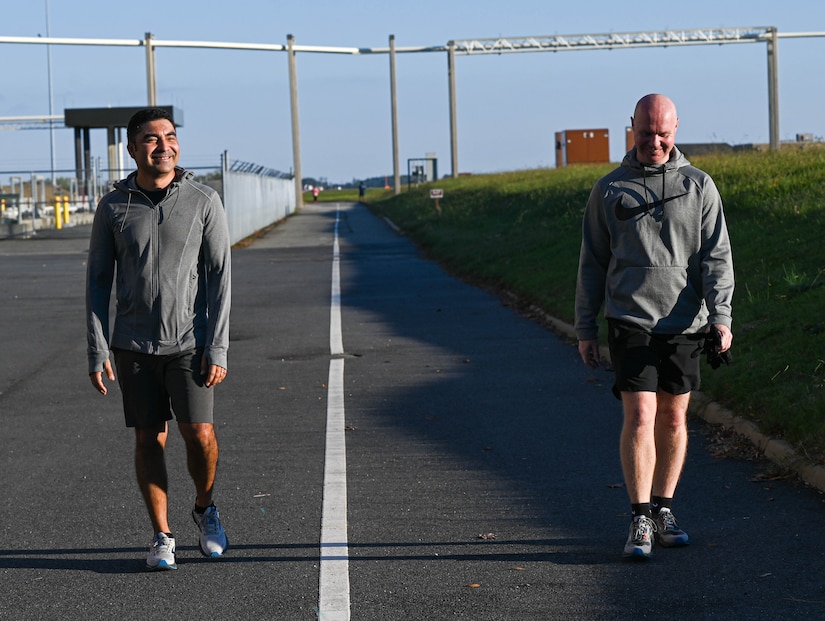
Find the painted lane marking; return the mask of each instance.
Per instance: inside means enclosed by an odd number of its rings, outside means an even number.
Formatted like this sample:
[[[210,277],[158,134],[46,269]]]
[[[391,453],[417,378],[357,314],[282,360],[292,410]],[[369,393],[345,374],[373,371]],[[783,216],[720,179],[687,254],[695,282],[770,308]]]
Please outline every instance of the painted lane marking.
[[[318,619],[324,621],[350,621],[350,597],[348,561],[347,514],[347,488],[344,389],[344,358],[333,358],[330,362],[328,388],[325,459],[320,548],[320,565]],[[340,302],[340,262],[338,236],[340,208],[336,212],[334,233],[330,323],[330,348],[332,357],[344,354],[342,339]]]

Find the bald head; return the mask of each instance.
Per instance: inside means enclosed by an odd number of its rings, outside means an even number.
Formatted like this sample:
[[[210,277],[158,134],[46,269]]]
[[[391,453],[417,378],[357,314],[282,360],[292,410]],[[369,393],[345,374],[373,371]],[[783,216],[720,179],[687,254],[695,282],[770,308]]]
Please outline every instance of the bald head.
[[[641,98],[636,105],[634,114],[631,120],[638,161],[645,164],[661,165],[669,160],[675,141],[678,119],[675,104],[666,96],[659,94],[650,94]]]

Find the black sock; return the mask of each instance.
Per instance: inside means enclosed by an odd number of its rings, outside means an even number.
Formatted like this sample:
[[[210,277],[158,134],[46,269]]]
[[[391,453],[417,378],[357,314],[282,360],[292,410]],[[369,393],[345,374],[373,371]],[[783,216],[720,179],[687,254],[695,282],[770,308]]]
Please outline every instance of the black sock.
[[[205,512],[208,507],[201,507],[196,504],[195,502],[195,506],[194,510],[197,514],[201,515]],[[214,505],[211,502],[209,506],[210,506]]]
[[[652,516],[651,509],[651,502],[645,503],[635,503],[631,505],[632,512],[633,518],[644,515],[649,518],[653,517]]]
[[[668,498],[654,495],[651,502],[653,514],[654,513],[658,514],[659,510],[663,508],[671,509],[673,500],[673,498]]]

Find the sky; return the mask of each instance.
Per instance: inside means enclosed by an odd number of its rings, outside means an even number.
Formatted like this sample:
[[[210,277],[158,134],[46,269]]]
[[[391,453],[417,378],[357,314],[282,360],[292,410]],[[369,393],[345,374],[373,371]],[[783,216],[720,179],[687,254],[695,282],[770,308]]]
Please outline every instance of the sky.
[[[418,0],[409,3],[392,0],[238,0],[229,3],[212,0],[144,0],[139,3],[117,0],[0,0],[0,36],[143,40],[148,32],[157,40],[284,44],[291,33],[297,45],[387,48],[390,34],[398,47],[444,46],[450,40],[773,26],[781,33],[825,33],[825,3],[814,0],[694,0],[689,3],[619,3],[614,0],[549,1],[545,0]],[[769,139],[767,48],[763,42],[733,45],[457,56],[455,66],[458,172],[476,174],[555,167],[554,132],[571,129],[608,128],[612,161],[619,162],[625,151],[624,133],[636,101],[647,92],[667,93],[676,103],[680,119],[677,142],[767,143]],[[287,53],[269,51],[157,48],[157,103],[181,109],[184,121],[179,131],[183,167],[218,167],[222,156],[290,173],[293,163]],[[296,57],[303,177],[326,178],[331,184],[392,174],[392,138],[389,57],[384,54],[352,56],[305,52]],[[0,43],[0,118],[60,114],[67,108],[138,106],[148,103],[145,47],[54,46]],[[401,173],[406,174],[407,160],[436,153],[439,175],[451,173],[447,55],[443,52],[397,54],[396,61],[398,140]],[[802,132],[825,138],[825,89],[820,70],[825,58],[825,37],[780,39],[778,47],[780,140],[792,140]],[[6,183],[9,171],[50,171],[70,171],[74,166],[73,129],[12,130],[0,122],[0,182]],[[92,130],[92,156],[107,164],[105,130]]]

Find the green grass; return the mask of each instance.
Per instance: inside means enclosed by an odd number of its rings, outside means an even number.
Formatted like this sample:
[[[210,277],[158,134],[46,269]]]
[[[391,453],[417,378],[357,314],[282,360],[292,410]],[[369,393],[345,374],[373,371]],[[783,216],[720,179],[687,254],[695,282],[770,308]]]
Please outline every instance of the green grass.
[[[821,461],[825,451],[825,206],[825,150],[807,150],[697,157],[692,162],[712,175],[722,195],[733,247],[737,286],[734,301],[734,364],[715,371],[703,364],[703,392],[740,415],[755,421],[764,432],[781,437]],[[598,165],[445,179],[395,196],[382,190],[366,197],[373,210],[392,219],[432,257],[463,278],[507,290],[563,320],[571,323],[583,210],[593,183],[615,165]],[[434,186],[444,189],[440,216],[428,194]]]
[[[318,202],[357,202],[359,199],[359,190],[356,188],[349,188],[340,190],[329,188],[319,193]],[[388,195],[384,189],[371,188],[367,188],[365,194],[365,200],[371,200]],[[313,202],[313,196],[311,191],[303,192],[303,203],[308,204]]]

